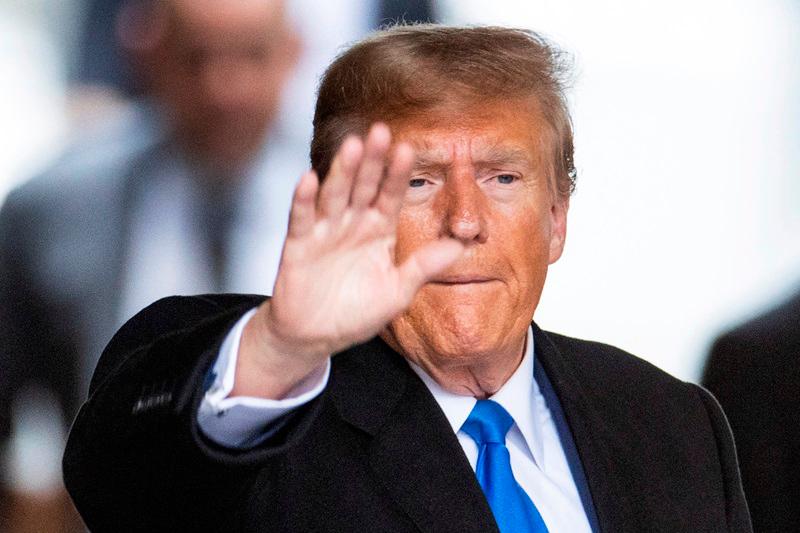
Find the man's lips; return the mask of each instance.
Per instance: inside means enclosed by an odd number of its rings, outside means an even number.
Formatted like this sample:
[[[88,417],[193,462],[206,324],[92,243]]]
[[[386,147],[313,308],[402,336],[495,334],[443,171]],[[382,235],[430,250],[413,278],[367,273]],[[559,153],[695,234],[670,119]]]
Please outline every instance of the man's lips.
[[[468,274],[457,274],[455,275],[450,275],[433,279],[431,283],[442,285],[458,285],[475,284],[488,283],[496,280],[496,278],[475,274],[476,275]]]

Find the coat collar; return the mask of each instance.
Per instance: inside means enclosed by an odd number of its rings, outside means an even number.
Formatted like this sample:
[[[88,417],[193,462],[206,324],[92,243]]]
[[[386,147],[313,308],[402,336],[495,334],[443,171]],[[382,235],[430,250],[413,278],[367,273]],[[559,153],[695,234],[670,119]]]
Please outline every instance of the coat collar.
[[[369,464],[390,495],[423,532],[497,532],[497,527],[487,502],[464,453],[444,414],[425,386],[403,358],[381,340],[375,339],[349,350],[346,355],[334,357],[331,382],[337,384],[331,391],[333,401],[343,419],[373,437],[368,450]]]

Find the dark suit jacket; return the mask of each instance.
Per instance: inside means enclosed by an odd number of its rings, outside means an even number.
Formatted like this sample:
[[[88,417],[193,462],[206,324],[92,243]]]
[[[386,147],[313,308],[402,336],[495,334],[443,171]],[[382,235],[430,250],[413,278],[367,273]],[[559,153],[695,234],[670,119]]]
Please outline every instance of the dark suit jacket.
[[[244,311],[262,301],[259,297],[211,296],[162,300],[138,315],[117,334],[102,357],[93,380],[90,397],[73,426],[64,461],[66,485],[89,527],[96,531],[143,530],[467,532],[496,531],[494,519],[460,445],[435,400],[403,359],[378,338],[334,356],[330,382],[322,395],[295,413],[271,440],[249,451],[228,451],[209,442],[198,429],[195,415],[204,390],[203,384],[225,334]],[[581,458],[601,530],[615,532],[750,532],[750,526],[729,429],[719,406],[705,390],[672,378],[648,364],[612,347],[542,332],[534,326],[536,355],[557,393]]]
[[[721,336],[714,344],[705,372],[704,383],[719,399],[730,421],[739,453],[743,484],[752,515],[755,530],[761,532],[800,531],[800,293],[781,306]]]

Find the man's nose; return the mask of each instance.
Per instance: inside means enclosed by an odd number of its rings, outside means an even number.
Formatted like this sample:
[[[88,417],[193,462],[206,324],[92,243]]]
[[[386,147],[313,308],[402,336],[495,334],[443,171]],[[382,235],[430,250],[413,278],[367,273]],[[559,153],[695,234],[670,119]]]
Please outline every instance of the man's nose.
[[[486,206],[486,197],[478,185],[473,175],[469,172],[469,175],[452,176],[445,185],[446,216],[445,222],[447,235],[467,244],[471,242],[484,243],[487,238],[485,214]]]

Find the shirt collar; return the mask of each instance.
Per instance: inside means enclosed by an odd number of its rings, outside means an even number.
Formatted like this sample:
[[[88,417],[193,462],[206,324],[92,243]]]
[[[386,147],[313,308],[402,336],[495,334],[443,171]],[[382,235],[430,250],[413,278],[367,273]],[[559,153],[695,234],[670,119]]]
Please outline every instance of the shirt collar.
[[[535,355],[532,328],[528,327],[525,351],[522,362],[502,387],[490,398],[504,407],[514,419],[515,424],[510,431],[514,431],[515,426],[521,434],[524,442],[535,463],[543,466],[542,421],[538,419],[537,399],[541,394],[534,378]],[[474,397],[456,394],[446,390],[424,371],[421,367],[409,361],[410,365],[430,391],[444,413],[454,432],[458,433],[471,412],[476,402]]]

